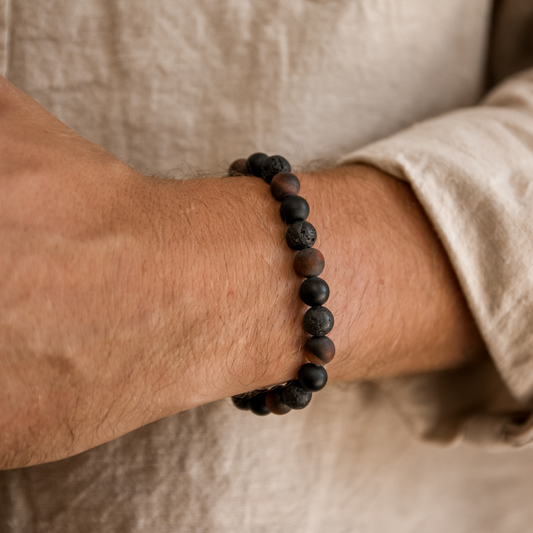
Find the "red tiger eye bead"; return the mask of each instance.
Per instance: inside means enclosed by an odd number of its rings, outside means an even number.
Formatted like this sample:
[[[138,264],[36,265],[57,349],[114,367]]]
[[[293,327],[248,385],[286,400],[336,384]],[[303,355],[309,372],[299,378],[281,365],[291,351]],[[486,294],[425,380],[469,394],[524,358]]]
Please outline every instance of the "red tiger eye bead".
[[[322,273],[325,265],[325,260],[323,255],[319,250],[312,248],[307,248],[299,251],[294,258],[294,268],[297,274],[306,278],[318,276]]]
[[[335,357],[335,346],[332,340],[329,337],[323,336],[321,337],[312,337],[307,340],[304,347],[304,354],[311,363],[318,365],[324,365],[329,363]]]
[[[266,393],[265,403],[270,412],[276,415],[282,415],[286,414],[291,411],[291,408],[283,403],[281,399],[281,391],[278,389],[273,389]]]
[[[270,184],[271,192],[274,198],[279,201],[283,200],[287,195],[298,195],[300,188],[300,183],[298,179],[294,174],[287,172],[280,172],[273,177]]]
[[[228,173],[229,176],[247,175],[250,173],[248,168],[246,159],[237,159],[229,166]]]

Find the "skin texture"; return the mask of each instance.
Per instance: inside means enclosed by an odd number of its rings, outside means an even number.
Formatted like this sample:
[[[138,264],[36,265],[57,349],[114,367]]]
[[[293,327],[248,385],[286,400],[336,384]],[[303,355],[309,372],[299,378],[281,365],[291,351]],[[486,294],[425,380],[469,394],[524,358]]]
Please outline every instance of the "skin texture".
[[[295,253],[287,247],[278,205],[261,179],[241,176],[173,181],[148,177],[134,171],[101,148],[81,138],[6,80],[0,79],[0,443],[0,468],[12,468],[62,459],[108,441],[162,417],[238,393],[293,379],[305,359],[301,349],[307,337],[301,326],[306,307],[297,299],[301,279],[291,267]],[[441,244],[408,186],[370,167],[348,166],[300,175],[301,192],[312,208],[309,220],[318,230],[317,248],[324,254],[327,263],[322,275],[332,290],[327,306],[336,317],[332,336],[338,353],[328,368],[330,382],[367,379],[451,368],[486,352]]]

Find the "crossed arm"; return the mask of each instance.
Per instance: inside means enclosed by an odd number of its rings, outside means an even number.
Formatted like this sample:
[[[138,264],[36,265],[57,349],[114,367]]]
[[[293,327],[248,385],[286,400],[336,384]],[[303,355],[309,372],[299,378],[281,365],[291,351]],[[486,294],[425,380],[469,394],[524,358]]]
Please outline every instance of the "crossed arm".
[[[78,136],[21,91],[2,78],[0,88],[0,468],[12,468],[61,459],[101,444],[157,419],[231,395],[292,379],[303,360],[299,350],[306,340],[300,322],[306,307],[296,298],[300,281],[292,268],[293,253],[284,243],[284,227],[278,216],[278,207],[263,181],[249,177],[166,180],[141,175],[99,147]],[[450,368],[483,354],[485,349],[440,242],[408,186],[371,167],[348,166],[300,175],[302,193],[312,208],[310,219],[319,232],[316,246],[327,259],[323,275],[333,291],[328,304],[337,322],[331,336],[337,347],[337,356],[328,368],[331,381],[359,380]]]

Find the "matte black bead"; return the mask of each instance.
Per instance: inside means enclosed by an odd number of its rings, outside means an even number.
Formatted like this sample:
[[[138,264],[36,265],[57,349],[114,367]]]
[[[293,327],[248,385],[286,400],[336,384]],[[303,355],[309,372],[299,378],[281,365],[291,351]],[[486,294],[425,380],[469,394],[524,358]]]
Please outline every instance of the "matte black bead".
[[[295,195],[289,195],[281,202],[280,211],[282,219],[289,224],[293,223],[300,220],[306,220],[309,215],[309,204],[303,197]]]
[[[317,236],[316,230],[313,225],[306,221],[297,221],[289,226],[286,233],[286,239],[290,248],[297,250],[301,250],[305,248],[311,248],[315,243]]]
[[[297,380],[295,380],[287,384],[281,391],[281,399],[283,403],[293,409],[297,410],[305,408],[310,402],[312,398],[312,393],[301,386]]]
[[[233,161],[229,167],[228,171],[228,175],[231,176],[248,175],[249,171],[248,167],[247,160],[243,158]]]
[[[279,201],[283,200],[287,195],[298,195],[300,188],[300,183],[298,179],[294,174],[286,172],[280,172],[273,177],[270,184],[271,192],[274,198]]]
[[[263,153],[255,153],[248,157],[247,161],[247,165],[250,173],[251,174],[257,177],[262,177],[262,172],[261,170],[263,162],[268,158],[268,155]]]
[[[260,393],[252,397],[250,401],[250,410],[255,414],[259,416],[265,416],[271,413],[267,407],[265,402],[266,398],[266,393]]]
[[[322,364],[327,364],[335,357],[335,346],[332,340],[329,337],[323,336],[321,337],[312,337],[307,340],[304,346],[304,353],[310,362],[317,365]]]
[[[329,286],[323,279],[316,277],[312,277],[307,279],[301,284],[299,293],[302,300],[306,305],[313,306],[320,306],[326,303],[330,294]]]
[[[281,172],[291,172],[291,167],[288,161],[283,157],[278,155],[274,155],[267,158],[262,162],[261,170],[261,174],[263,178],[266,182],[270,184],[272,180],[275,175]]]
[[[325,264],[324,256],[319,250],[312,248],[308,248],[301,250],[295,255],[294,262],[294,268],[297,274],[304,277],[308,277],[319,276],[323,271]]]
[[[236,395],[231,398],[234,405],[236,407],[241,410],[249,410],[250,408],[250,397],[247,395]]]
[[[328,377],[326,369],[322,366],[315,365],[308,362],[301,367],[298,373],[298,381],[303,388],[309,391],[316,392],[322,390],[327,383]]]
[[[303,325],[306,332],[314,336],[325,336],[331,331],[334,325],[334,318],[332,313],[326,307],[320,306],[309,308],[305,314],[303,320]]]

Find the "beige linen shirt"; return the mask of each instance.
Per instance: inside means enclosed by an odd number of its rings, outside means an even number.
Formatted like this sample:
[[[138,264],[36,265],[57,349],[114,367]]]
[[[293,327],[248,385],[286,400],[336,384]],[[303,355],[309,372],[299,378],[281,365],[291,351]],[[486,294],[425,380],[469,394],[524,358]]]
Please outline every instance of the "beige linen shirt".
[[[491,354],[493,361],[454,371],[381,381],[328,386],[305,410],[288,417],[252,417],[221,401],[164,419],[80,455],[54,463],[0,473],[0,533],[130,532],[453,533],[529,532],[533,523],[533,449],[524,446],[533,440],[533,421],[529,415],[533,384],[533,71],[525,71],[495,88],[481,103],[487,85],[533,65],[533,5],[524,0],[508,0],[494,5],[484,0],[0,0],[0,71],[72,128],[142,171],[180,176],[196,169],[223,173],[229,161],[256,151],[283,154],[297,165],[340,161],[370,163],[411,184],[442,239]]]

